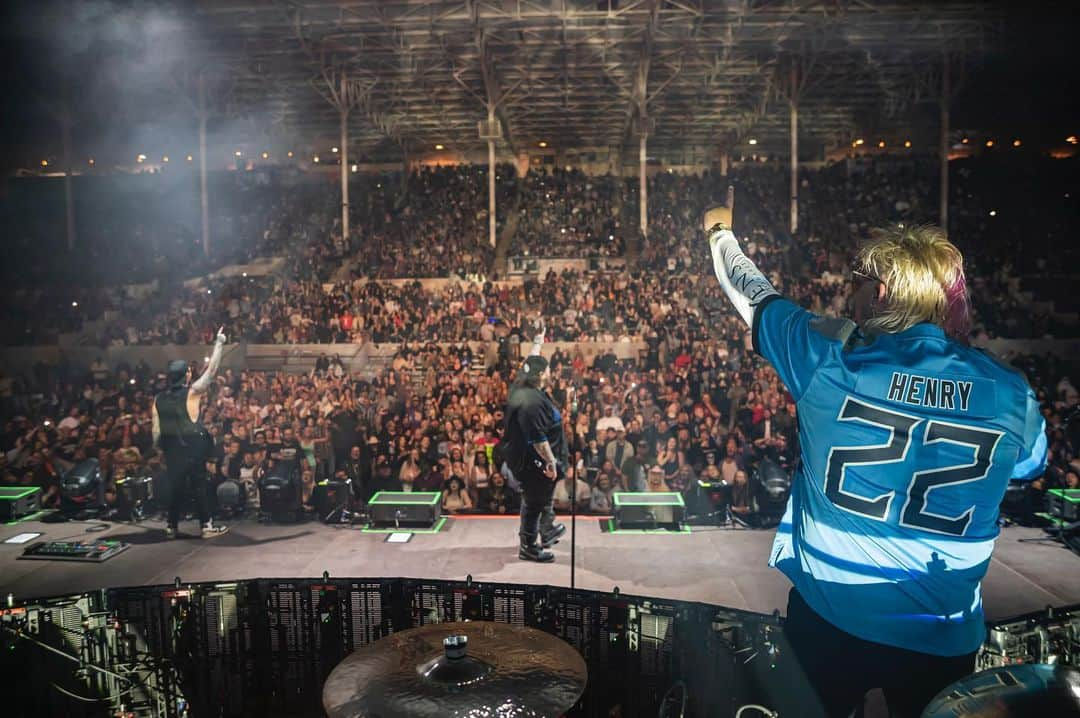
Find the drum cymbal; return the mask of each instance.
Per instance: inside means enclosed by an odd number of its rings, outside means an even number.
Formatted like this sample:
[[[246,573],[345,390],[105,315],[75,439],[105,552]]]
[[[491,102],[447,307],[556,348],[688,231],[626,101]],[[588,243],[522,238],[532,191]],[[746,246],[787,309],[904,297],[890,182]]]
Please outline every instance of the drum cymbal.
[[[539,630],[491,622],[437,623],[394,634],[356,651],[334,668],[323,687],[323,705],[330,718],[534,718],[559,716],[575,704],[584,691],[587,679],[586,663],[577,651],[565,642]]]

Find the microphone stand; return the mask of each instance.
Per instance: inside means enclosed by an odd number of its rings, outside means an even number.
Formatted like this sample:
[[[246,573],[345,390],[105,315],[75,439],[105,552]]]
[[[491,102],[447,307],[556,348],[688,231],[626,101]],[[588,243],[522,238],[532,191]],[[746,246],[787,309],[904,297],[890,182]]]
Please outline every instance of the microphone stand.
[[[573,591],[576,586],[575,582],[576,566],[576,484],[578,477],[578,462],[576,457],[578,440],[576,429],[578,410],[576,388],[572,387],[571,416],[571,438],[570,447],[572,484],[569,494],[571,505],[570,587]]]

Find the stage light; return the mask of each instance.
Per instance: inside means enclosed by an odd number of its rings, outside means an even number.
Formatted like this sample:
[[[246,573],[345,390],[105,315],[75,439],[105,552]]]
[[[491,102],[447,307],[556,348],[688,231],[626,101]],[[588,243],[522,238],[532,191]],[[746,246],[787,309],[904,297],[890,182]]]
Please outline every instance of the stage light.
[[[192,155],[188,154],[185,159],[189,162],[191,162],[193,159]]]
[[[748,144],[751,145],[756,145],[758,144],[758,140],[756,138],[752,138],[748,140]]]
[[[164,155],[162,159],[162,160],[164,163],[168,163],[169,161],[169,157],[166,155]]]
[[[860,146],[864,144],[864,140],[861,138],[855,140],[855,144],[856,146]]]
[[[907,148],[911,148],[912,144],[910,140],[906,140],[904,144],[904,147]]]
[[[315,155],[313,158],[313,162],[315,163],[319,163],[320,161],[320,159],[318,155]]]
[[[1013,147],[1020,147],[1022,143],[1020,139],[1015,139],[1012,144],[1013,144]]]
[[[965,137],[961,140],[962,145],[963,144],[968,144],[969,142],[969,138]]]
[[[262,151],[261,157],[264,159],[268,159],[269,157],[269,153],[265,151],[263,153]]]
[[[1070,144],[1074,145],[1078,144],[1079,141],[1076,135],[1070,135],[1070,136],[1066,138],[1066,142]]]
[[[335,146],[330,150],[335,154],[339,152],[339,148]]]
[[[47,167],[48,165],[48,161],[43,159],[42,161],[41,159],[40,165],[43,167]]]
[[[751,504],[754,510],[756,523],[761,527],[772,527],[779,523],[786,508],[791,488],[791,477],[780,465],[769,459],[763,459],[751,473],[750,482]]]
[[[880,148],[884,148],[887,146],[886,145],[885,141],[881,140],[883,141],[879,141],[878,146]]]
[[[103,500],[102,483],[98,459],[92,458],[81,461],[66,472],[61,480],[60,488],[63,502],[72,508],[89,508],[100,506]]]
[[[435,146],[435,150],[440,151],[444,149],[444,145],[440,144],[436,144]]]
[[[136,159],[137,163],[141,163],[145,161],[147,157],[143,154],[139,154]]]
[[[236,150],[233,154],[237,157],[241,157],[242,156],[242,152],[240,150]]]
[[[538,147],[542,148],[546,148],[549,144],[545,141],[539,141],[538,143]]]
[[[985,145],[987,148],[991,148],[994,146],[994,142],[992,139],[986,141]]]

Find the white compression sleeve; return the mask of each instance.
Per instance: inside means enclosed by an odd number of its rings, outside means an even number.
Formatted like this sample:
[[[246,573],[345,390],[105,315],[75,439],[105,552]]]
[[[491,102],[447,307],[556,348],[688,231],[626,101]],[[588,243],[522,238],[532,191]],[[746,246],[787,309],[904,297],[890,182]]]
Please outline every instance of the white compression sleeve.
[[[729,230],[721,230],[709,236],[710,247],[713,261],[714,272],[725,293],[741,317],[748,326],[753,326],[753,318],[756,307],[767,297],[779,294],[764,275],[742,251],[733,233]]]

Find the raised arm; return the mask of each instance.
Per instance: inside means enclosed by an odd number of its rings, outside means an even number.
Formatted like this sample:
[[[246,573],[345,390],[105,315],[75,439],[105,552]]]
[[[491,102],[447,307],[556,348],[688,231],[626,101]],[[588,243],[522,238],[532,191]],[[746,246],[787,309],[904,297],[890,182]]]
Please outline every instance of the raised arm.
[[[529,354],[531,356],[540,356],[546,332],[546,327],[542,317],[538,317],[534,325],[537,333],[533,336],[533,345]]]
[[[226,341],[226,337],[223,333],[223,327],[220,327],[215,340],[214,347],[207,367],[203,374],[190,386],[190,392],[194,394],[202,394],[207,392],[216,375],[219,368],[223,352],[223,348]]]
[[[779,294],[764,275],[742,251],[731,229],[734,198],[733,188],[729,188],[727,206],[715,207],[706,211],[704,218],[704,228],[709,242],[715,275],[728,298],[746,324],[752,327],[755,309],[766,298]]]

